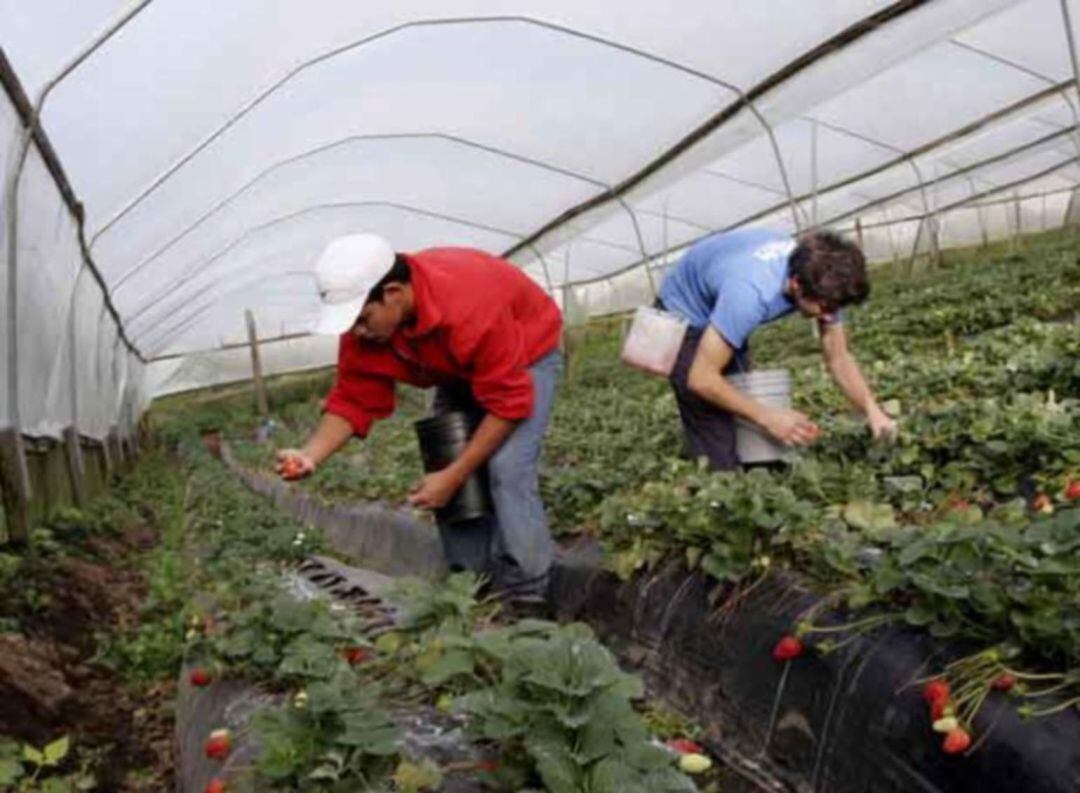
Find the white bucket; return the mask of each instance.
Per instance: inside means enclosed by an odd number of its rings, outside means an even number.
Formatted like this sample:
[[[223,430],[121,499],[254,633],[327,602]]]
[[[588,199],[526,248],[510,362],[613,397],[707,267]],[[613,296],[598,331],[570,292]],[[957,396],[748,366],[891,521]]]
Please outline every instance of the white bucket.
[[[679,316],[643,305],[636,310],[628,333],[622,347],[621,360],[628,365],[650,374],[666,377],[671,374],[689,324]]]
[[[790,408],[791,376],[787,369],[774,369],[731,375],[726,378],[734,387],[754,400],[770,407]],[[791,449],[774,438],[755,424],[736,416],[736,452],[741,463],[745,464],[771,462],[789,459],[792,453]]]

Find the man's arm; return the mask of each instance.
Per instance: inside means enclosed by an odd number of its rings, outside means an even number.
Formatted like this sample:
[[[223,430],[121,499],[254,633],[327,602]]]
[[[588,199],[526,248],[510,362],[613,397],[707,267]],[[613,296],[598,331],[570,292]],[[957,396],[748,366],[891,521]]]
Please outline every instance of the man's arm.
[[[354,435],[354,429],[351,423],[338,415],[326,412],[322,415],[319,425],[301,449],[283,449],[278,451],[276,469],[285,479],[297,479],[311,474],[316,466],[343,446]]]
[[[711,325],[703,335],[688,376],[688,386],[693,393],[720,408],[742,417],[759,425],[783,443],[791,445],[800,445],[809,443],[816,439],[819,433],[817,426],[805,415],[795,410],[767,407],[744,394],[729,383],[722,373],[734,356],[734,350]]]
[[[520,422],[502,418],[488,412],[483,419],[460,456],[452,463],[442,470],[425,475],[409,497],[409,502],[418,507],[432,509],[444,506],[462,486],[471,474],[487,461],[498,450]]]
[[[848,349],[846,333],[842,324],[830,324],[822,327],[822,345],[825,362],[833,378],[847,398],[866,418],[871,431],[875,438],[894,435],[896,431],[896,422],[880,408],[855,359]]]
[[[517,426],[531,414],[535,395],[532,378],[524,363],[526,359],[522,330],[506,307],[496,307],[492,315],[478,318],[476,325],[462,328],[450,338],[451,350],[457,359],[470,362],[473,370],[469,385],[474,397],[486,413],[461,455],[446,468],[424,476],[410,496],[410,503],[423,508],[434,509],[444,506],[472,473],[493,456]]]

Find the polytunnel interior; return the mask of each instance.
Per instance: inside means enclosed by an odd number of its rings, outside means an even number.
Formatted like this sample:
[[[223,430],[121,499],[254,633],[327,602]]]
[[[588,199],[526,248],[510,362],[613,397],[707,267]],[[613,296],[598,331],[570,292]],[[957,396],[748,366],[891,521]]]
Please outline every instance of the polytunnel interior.
[[[145,446],[145,417],[153,400],[251,379],[250,320],[259,339],[261,376],[284,375],[329,367],[338,357],[338,340],[312,333],[321,306],[313,269],[328,241],[354,231],[376,232],[404,252],[445,245],[477,248],[509,259],[557,301],[568,328],[620,316],[654,301],[661,277],[688,247],[717,232],[763,225],[794,234],[827,226],[858,242],[873,265],[905,264],[930,255],[1079,226],[1080,6],[1075,0],[885,0],[675,2],[411,0],[392,3],[172,0],[0,0],[0,172],[4,173],[0,235],[0,373],[0,462],[8,530],[30,522],[42,499],[80,501]],[[637,661],[654,686],[673,668],[673,699],[706,723],[710,707],[751,736],[773,728],[777,713],[759,712],[761,680],[739,678],[740,692],[714,691],[695,704],[692,692],[753,663],[745,654],[695,643],[695,625],[676,626],[680,658],[655,648],[666,635],[649,587],[677,596],[686,582],[692,607],[707,613],[705,586],[664,576],[626,588],[590,565],[562,569],[563,616],[585,619]],[[743,774],[814,791],[872,783],[831,758],[832,749],[795,768],[743,769]],[[325,513],[275,492],[262,492],[278,507],[325,527],[367,524],[355,514]],[[1008,723],[1001,746],[1042,756],[1056,726],[1009,744],[1018,725]],[[426,547],[424,531],[397,514],[387,547]],[[763,618],[733,628],[743,638],[788,619],[787,604],[761,603]],[[1075,758],[1069,753],[1037,790],[1056,791],[1075,781]],[[890,792],[919,780],[889,746]],[[848,665],[824,664],[810,675],[823,687],[847,684]],[[927,790],[969,789],[947,770],[921,780]],[[50,486],[65,466],[97,484]],[[754,754],[717,726],[735,764]],[[834,725],[834,709],[815,700],[804,710]],[[63,448],[54,472],[30,453]],[[867,741],[853,751],[868,765],[879,745]],[[988,761],[980,781],[1004,773]],[[871,672],[895,684],[893,668]],[[924,657],[903,657],[904,674]]]

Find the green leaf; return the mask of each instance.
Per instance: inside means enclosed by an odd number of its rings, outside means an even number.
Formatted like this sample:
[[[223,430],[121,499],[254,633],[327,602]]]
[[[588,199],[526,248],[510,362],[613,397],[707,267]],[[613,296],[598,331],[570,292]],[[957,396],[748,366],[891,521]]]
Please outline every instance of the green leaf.
[[[25,745],[23,748],[23,756],[24,760],[32,764],[36,767],[44,767],[46,760],[44,754],[35,748],[29,745]]]
[[[9,759],[4,759],[0,761],[0,785],[9,785],[13,784],[25,774],[21,763],[15,760]]]
[[[250,656],[252,652],[259,642],[258,637],[254,630],[250,629],[243,629],[230,634],[223,642],[221,648],[223,653],[227,656],[235,658]]]
[[[40,789],[41,793],[72,793],[72,788],[70,783],[67,779],[54,777],[42,781]]]
[[[864,585],[855,585],[852,589],[847,599],[848,606],[854,610],[859,610],[864,608],[872,603],[876,600],[875,594],[871,587]]]
[[[918,627],[922,627],[930,624],[935,618],[935,613],[934,611],[919,604],[916,604],[907,609],[904,615],[905,621],[910,625]]]
[[[70,749],[70,737],[66,735],[48,745],[44,749],[45,764],[49,766],[56,766],[66,757]]]
[[[423,793],[423,791],[436,791],[443,785],[443,774],[437,765],[429,758],[424,758],[419,764],[406,760],[401,761],[392,777],[398,793]]]
[[[535,761],[537,771],[548,793],[581,793],[582,769],[577,766],[567,746],[563,743],[551,741],[531,741],[526,744],[526,749]]]
[[[378,653],[384,655],[394,655],[402,646],[405,640],[400,632],[393,631],[382,634],[375,642],[375,648]]]
[[[471,673],[474,668],[474,661],[471,653],[464,650],[451,650],[446,652],[421,675],[421,680],[426,686],[437,687],[441,686],[456,676]]]
[[[851,527],[867,532],[872,536],[876,533],[896,526],[895,516],[890,504],[878,504],[862,501],[856,501],[846,505],[843,511],[843,518]]]
[[[400,731],[383,713],[376,711],[349,713],[342,717],[343,731],[337,739],[338,744],[357,748],[365,754],[380,755],[392,755],[397,753],[401,738]]]
[[[932,556],[937,552],[938,546],[935,540],[927,539],[915,541],[903,548],[897,558],[898,563],[903,567],[907,567],[924,558]]]
[[[279,675],[285,677],[293,676],[308,679],[328,679],[341,667],[342,661],[332,646],[321,643],[310,635],[302,635],[287,646],[278,669]]]

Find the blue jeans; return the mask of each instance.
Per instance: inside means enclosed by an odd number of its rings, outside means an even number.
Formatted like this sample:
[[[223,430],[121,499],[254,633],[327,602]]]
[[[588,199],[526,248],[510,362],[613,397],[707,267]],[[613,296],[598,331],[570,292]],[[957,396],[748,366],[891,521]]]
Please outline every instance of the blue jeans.
[[[544,592],[555,549],[540,496],[538,467],[543,439],[549,424],[557,384],[562,368],[562,353],[555,351],[537,361],[530,369],[535,392],[533,414],[519,424],[486,464],[494,513],[474,521],[438,526],[450,570],[470,570],[491,577],[497,588],[527,594]],[[433,409],[435,414],[458,411],[466,412],[475,428],[486,413],[475,400],[466,381],[437,388]]]

